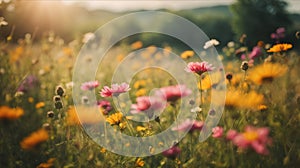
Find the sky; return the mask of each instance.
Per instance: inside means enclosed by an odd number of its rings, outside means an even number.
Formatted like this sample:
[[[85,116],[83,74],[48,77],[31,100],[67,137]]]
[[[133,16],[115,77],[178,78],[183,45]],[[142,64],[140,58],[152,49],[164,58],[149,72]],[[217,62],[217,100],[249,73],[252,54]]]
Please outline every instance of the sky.
[[[91,1],[75,0],[63,0],[64,3],[69,4],[79,3],[91,10],[98,9],[103,9],[118,12],[126,11],[131,10],[138,10],[142,9],[147,10],[153,10],[162,8],[175,9],[173,10],[183,9],[187,9],[199,7],[202,7],[218,5],[228,5],[234,2],[236,0],[157,0],[153,1],[147,0],[130,0],[132,1],[124,0],[95,0]],[[289,3],[288,10],[291,12],[300,13],[300,0],[287,0],[285,1]]]

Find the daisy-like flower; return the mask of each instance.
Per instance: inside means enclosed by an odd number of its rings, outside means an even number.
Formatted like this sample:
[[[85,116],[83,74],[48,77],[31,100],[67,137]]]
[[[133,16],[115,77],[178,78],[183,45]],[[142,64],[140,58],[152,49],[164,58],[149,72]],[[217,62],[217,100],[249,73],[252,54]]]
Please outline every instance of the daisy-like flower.
[[[292,44],[288,44],[284,43],[285,44],[277,44],[273,46],[268,50],[266,51],[269,52],[276,52],[274,53],[286,51],[292,48],[293,47]]]
[[[183,97],[184,97],[188,96],[193,92],[184,85],[172,85],[174,86],[169,86],[161,88],[160,89],[156,91],[155,95],[168,101],[175,101]]]
[[[106,117],[106,121],[112,125],[119,125],[123,120],[123,114],[119,112],[118,112],[116,113],[115,113],[111,115],[107,118]]]
[[[233,138],[232,140],[233,144],[234,144],[240,148],[245,149],[250,147],[254,149],[258,154],[263,154],[265,155],[269,153],[269,152],[266,146],[271,144],[271,138],[269,138],[269,129],[264,127],[262,128],[256,128],[251,126],[248,126],[245,128],[245,132],[241,133],[240,133]]]
[[[271,63],[265,63],[255,67],[250,73],[249,71],[249,79],[253,82],[258,85],[260,85],[264,83],[269,83],[273,81],[274,79],[274,78],[282,76],[286,73],[288,68],[287,66],[276,63],[275,64]]]
[[[161,98],[162,97],[155,97],[143,96],[141,97],[137,97],[136,100],[137,103],[131,105],[131,112],[132,114],[136,114],[142,112],[146,113],[150,119],[151,118],[152,118],[155,111],[161,110],[165,107],[165,103],[164,102]]]
[[[99,82],[97,81],[88,81],[90,82],[86,82],[81,85],[81,89],[85,91],[88,90],[92,90],[98,87],[99,86]]]
[[[172,130],[175,131],[187,131],[189,128],[189,132],[191,132],[195,130],[197,130],[201,131],[204,125],[204,122],[195,120],[187,119],[186,120],[177,126],[173,127]]]
[[[49,136],[47,131],[44,129],[39,129],[38,131],[34,132],[27,137],[22,140],[20,144],[23,149],[27,150],[32,149],[41,143],[47,140],[48,140]]]
[[[223,128],[218,126],[216,128],[215,126],[212,130],[212,134],[213,132],[212,137],[217,138],[221,138],[223,135]]]
[[[97,104],[100,108],[102,113],[106,115],[112,110],[112,107],[110,102],[105,100],[104,100],[97,102]]]
[[[104,86],[104,88],[100,91],[100,95],[103,97],[119,96],[122,93],[124,93],[130,90],[130,88],[128,84],[127,83],[124,83],[120,84],[112,84],[110,89],[108,86]]]
[[[219,45],[220,44],[219,41],[216,40],[216,39],[212,39],[208,41],[207,41],[204,46],[203,48],[206,49],[210,48],[210,47]]]
[[[85,34],[84,35],[82,41],[84,43],[86,43],[90,40],[92,40],[96,37],[94,33],[89,32]]]
[[[9,23],[4,20],[4,17],[0,17],[0,27],[3,26],[9,25],[7,24]]]
[[[196,74],[200,75],[208,71],[211,71],[215,68],[212,65],[205,61],[201,62],[192,62],[188,63],[187,68],[185,70],[188,72],[196,73]]]

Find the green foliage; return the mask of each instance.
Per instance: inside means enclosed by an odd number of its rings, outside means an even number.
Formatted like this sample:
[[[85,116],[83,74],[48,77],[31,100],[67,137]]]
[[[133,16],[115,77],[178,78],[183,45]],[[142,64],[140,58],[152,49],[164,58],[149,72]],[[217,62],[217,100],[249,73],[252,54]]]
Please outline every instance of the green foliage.
[[[254,45],[258,40],[268,41],[271,33],[279,27],[289,27],[292,23],[290,19],[286,10],[287,3],[282,0],[237,0],[232,6],[231,4],[231,9],[233,13],[233,28],[238,38],[243,34],[246,34],[249,41],[249,45]]]

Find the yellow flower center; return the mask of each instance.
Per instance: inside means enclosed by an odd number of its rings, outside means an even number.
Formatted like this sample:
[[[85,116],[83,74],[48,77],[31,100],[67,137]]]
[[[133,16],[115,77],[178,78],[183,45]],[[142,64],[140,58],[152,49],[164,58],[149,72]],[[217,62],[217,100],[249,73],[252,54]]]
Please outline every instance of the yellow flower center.
[[[258,138],[258,134],[256,132],[252,131],[248,131],[248,132],[243,133],[244,138],[249,141],[253,141],[257,139]]]

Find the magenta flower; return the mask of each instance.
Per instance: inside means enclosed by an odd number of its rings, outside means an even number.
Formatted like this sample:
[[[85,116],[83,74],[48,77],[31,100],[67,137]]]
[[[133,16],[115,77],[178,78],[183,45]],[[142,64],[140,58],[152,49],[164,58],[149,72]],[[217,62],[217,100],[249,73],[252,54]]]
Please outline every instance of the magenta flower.
[[[189,132],[191,132],[195,130],[197,130],[201,131],[204,125],[204,122],[195,120],[187,119],[186,120],[177,126],[173,127],[172,130],[175,131],[186,131],[190,128]]]
[[[161,153],[165,156],[173,159],[174,159],[179,155],[181,151],[179,147],[178,146],[174,146],[172,147],[167,150]]]
[[[140,96],[142,97],[137,97],[136,100],[137,103],[131,105],[131,112],[132,114],[136,114],[142,112],[146,113],[150,119],[153,116],[154,112],[154,111],[161,110],[165,107],[165,104],[163,100],[159,97],[154,97],[144,96]]]
[[[218,126],[216,128],[215,126],[212,130],[212,134],[213,132],[212,137],[217,138],[221,138],[223,135],[223,128]]]
[[[122,93],[126,92],[130,90],[129,85],[127,83],[124,83],[120,84],[112,84],[110,89],[108,86],[104,86],[104,88],[100,91],[100,95],[103,97],[118,96]]]
[[[101,109],[102,113],[106,115],[112,110],[112,107],[110,102],[105,100],[101,100],[103,101],[98,101],[97,104]]]
[[[226,138],[226,139],[231,140],[233,140],[238,134],[239,133],[235,130],[230,129],[227,133]]]
[[[160,97],[168,101],[175,101],[183,97],[185,97],[191,94],[193,92],[184,85],[172,85],[174,86],[169,86],[161,88],[157,91],[155,92],[156,96]]]
[[[211,71],[215,68],[212,65],[205,61],[201,62],[192,62],[188,63],[187,68],[185,70],[188,72],[196,73],[196,74],[200,75],[208,71]]]
[[[281,38],[282,40],[285,36],[285,28],[281,27],[277,29],[276,32],[271,34],[271,38],[276,40],[276,42],[279,42]]]
[[[253,59],[262,55],[263,54],[260,47],[256,46],[251,50],[253,51],[249,54],[249,58],[252,59]]]
[[[88,90],[92,90],[98,87],[99,86],[99,82],[97,81],[88,81],[90,82],[86,82],[81,85],[81,89],[85,91]]]
[[[240,133],[233,138],[232,142],[237,146],[240,148],[245,149],[249,147],[253,148],[258,154],[263,154],[265,155],[269,153],[269,152],[266,146],[271,144],[271,139],[268,137],[269,133],[269,129],[264,127],[265,128],[255,128],[251,126],[247,126],[245,129],[245,132],[241,133]]]

